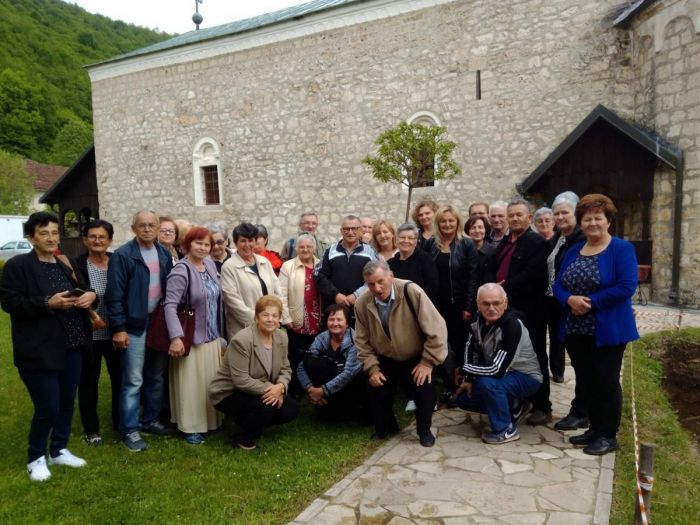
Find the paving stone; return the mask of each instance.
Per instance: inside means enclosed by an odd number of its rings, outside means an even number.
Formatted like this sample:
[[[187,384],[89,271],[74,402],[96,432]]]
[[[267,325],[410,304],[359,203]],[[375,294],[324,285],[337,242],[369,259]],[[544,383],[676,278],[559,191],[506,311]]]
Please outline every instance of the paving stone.
[[[514,525],[543,525],[547,517],[546,513],[518,513],[516,514],[501,516],[501,520],[509,524]]]
[[[464,516],[476,514],[477,510],[469,505],[453,502],[438,501],[432,500],[419,500],[407,506],[410,512],[412,517],[429,518]]]
[[[296,521],[303,523],[308,522],[312,518],[316,516],[328,503],[328,501],[323,499],[318,498],[313,501],[304,511],[297,516]]]
[[[531,454],[531,455],[536,458],[546,460],[555,459],[559,457],[559,456],[546,452],[539,452]]]
[[[565,512],[551,512],[545,524],[546,525],[589,525],[591,522],[591,516],[588,514]]]
[[[411,514],[408,508],[408,504],[399,505],[397,504],[387,504],[383,506],[391,513],[396,516],[406,518],[410,518]],[[409,503],[414,501],[412,498]]]
[[[309,524],[320,525],[356,525],[358,521],[357,520],[354,509],[343,505],[327,505],[318,515],[308,522]]]
[[[538,493],[544,498],[554,503],[563,509],[568,511],[586,513],[584,512],[592,513],[595,507],[596,483],[592,481],[577,480],[567,483],[563,483],[541,488]]]
[[[398,516],[394,516],[388,523],[387,521],[387,525],[414,525],[414,522],[410,520],[403,517]]]
[[[494,468],[497,475],[500,475],[500,469],[493,458],[478,456],[471,456],[467,457],[464,457],[448,459],[444,461],[444,465],[455,468],[475,472],[494,472]]]
[[[537,499],[537,506],[540,510],[545,511],[560,511],[565,510],[557,505],[539,496],[535,499]]]
[[[562,469],[555,466],[550,462],[539,460],[535,462],[534,473],[554,482],[565,482],[572,481],[572,476],[569,469]]]
[[[521,512],[537,512],[534,495],[535,491],[529,488],[511,486],[505,489],[501,483],[490,483],[466,483],[454,490],[455,496],[459,497],[458,501],[470,504],[482,514],[489,516],[496,516]]]
[[[518,473],[511,474],[503,476],[503,482],[507,485],[511,485],[525,487],[539,487],[552,484],[552,480],[532,472],[520,472]]]
[[[511,462],[506,460],[498,459],[496,461],[499,465],[501,469],[504,474],[511,474],[531,470],[533,469],[532,465],[528,463],[529,464]]]
[[[391,516],[388,510],[376,504],[361,504],[359,510],[360,518],[359,522],[363,525],[383,525]]]

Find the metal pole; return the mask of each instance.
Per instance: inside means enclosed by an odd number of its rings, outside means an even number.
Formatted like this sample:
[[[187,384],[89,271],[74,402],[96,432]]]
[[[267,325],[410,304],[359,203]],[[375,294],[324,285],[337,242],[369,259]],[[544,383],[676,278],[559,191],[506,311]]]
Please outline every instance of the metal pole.
[[[639,471],[639,482],[641,487],[644,504],[646,519],[648,521],[643,521],[637,497],[635,497],[635,525],[645,525],[650,521],[650,499],[653,483],[653,460],[655,445],[647,443],[640,443]]]

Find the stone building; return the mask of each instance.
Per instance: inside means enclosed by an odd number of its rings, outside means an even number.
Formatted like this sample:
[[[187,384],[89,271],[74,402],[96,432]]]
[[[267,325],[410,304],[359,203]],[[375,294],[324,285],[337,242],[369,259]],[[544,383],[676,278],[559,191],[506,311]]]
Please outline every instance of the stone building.
[[[294,232],[299,212],[310,209],[319,212],[322,235],[337,238],[339,218],[348,211],[402,220],[406,194],[400,186],[377,182],[360,160],[373,150],[373,139],[401,120],[434,122],[446,127],[464,175],[417,191],[466,208],[471,201],[514,197],[519,189],[538,202],[548,201],[564,166],[573,166],[566,141],[598,106],[617,120],[609,131],[614,144],[633,141],[628,167],[606,177],[617,182],[609,187],[594,186],[588,172],[572,178],[577,193],[607,189],[622,207],[621,232],[651,253],[653,300],[697,305],[700,280],[700,208],[700,0],[507,0],[315,0],[303,5],[247,20],[189,33],[88,68],[92,83],[97,179],[101,215],[118,225],[117,241],[125,240],[132,211],[145,207],[202,222],[225,220],[232,225],[243,219],[268,225],[273,246]],[[612,192],[637,176],[645,178],[640,190],[649,195],[643,206]],[[600,144],[598,170],[617,154],[614,145],[581,132],[583,143]],[[559,170],[542,168],[556,151]],[[635,175],[635,165],[644,166],[644,175]],[[591,123],[589,134],[603,129]],[[636,163],[634,151],[645,157]]]

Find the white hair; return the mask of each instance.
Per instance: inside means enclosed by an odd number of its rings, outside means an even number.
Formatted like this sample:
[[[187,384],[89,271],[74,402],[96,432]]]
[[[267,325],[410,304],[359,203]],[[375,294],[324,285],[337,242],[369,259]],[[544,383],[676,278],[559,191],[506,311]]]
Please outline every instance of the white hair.
[[[477,293],[477,301],[484,291],[485,292],[495,290],[499,291],[503,299],[507,299],[507,295],[505,290],[500,284],[496,283],[485,283],[478,288]]]

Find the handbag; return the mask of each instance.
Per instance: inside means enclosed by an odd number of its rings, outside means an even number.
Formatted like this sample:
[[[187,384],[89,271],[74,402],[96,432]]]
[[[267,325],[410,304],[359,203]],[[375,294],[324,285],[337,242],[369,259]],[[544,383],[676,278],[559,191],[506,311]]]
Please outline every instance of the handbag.
[[[171,341],[168,330],[165,318],[165,313],[164,300],[161,300],[151,314],[146,337],[146,346],[156,351],[168,353]],[[178,304],[176,311],[177,317],[181,325],[183,332],[182,340],[184,347],[184,354],[179,357],[184,357],[188,356],[193,343],[195,324],[195,309],[191,306],[190,295],[190,278],[191,278],[189,266],[183,262],[187,270],[188,277],[186,289],[185,301]]]

